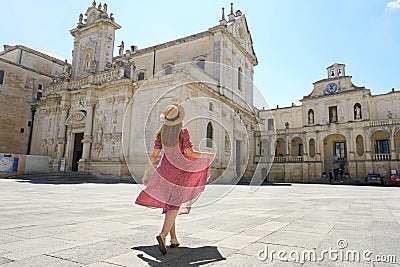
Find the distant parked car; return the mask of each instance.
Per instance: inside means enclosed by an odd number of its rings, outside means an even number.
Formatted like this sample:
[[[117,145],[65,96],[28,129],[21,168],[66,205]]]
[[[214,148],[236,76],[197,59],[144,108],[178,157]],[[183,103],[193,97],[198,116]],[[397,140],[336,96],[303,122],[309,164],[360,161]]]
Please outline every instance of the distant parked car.
[[[376,174],[372,173],[370,174],[368,174],[366,178],[366,185],[372,184],[379,185],[383,185],[384,183],[383,184],[383,179],[381,175],[380,174]]]
[[[400,186],[400,174],[392,174],[390,178],[390,185],[393,186]]]

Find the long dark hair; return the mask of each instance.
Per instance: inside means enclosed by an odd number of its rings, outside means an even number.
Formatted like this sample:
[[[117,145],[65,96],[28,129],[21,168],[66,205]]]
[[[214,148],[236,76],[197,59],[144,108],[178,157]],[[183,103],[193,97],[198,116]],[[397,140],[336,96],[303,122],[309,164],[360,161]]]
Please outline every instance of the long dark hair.
[[[183,126],[182,121],[181,123],[174,125],[170,126],[163,124],[161,126],[157,132],[156,131],[155,137],[157,141],[166,146],[167,146],[171,147],[176,145],[179,143],[177,142],[182,143],[182,139],[180,135],[180,132]]]

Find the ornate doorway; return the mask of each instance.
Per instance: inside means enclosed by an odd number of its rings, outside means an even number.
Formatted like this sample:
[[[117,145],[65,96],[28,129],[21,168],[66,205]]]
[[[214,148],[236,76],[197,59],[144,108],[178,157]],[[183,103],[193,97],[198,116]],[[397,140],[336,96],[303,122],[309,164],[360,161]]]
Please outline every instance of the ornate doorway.
[[[78,171],[78,163],[79,161],[82,157],[83,148],[83,144],[82,142],[84,134],[82,133],[75,133],[74,136],[74,143],[72,161],[72,166],[71,171]]]

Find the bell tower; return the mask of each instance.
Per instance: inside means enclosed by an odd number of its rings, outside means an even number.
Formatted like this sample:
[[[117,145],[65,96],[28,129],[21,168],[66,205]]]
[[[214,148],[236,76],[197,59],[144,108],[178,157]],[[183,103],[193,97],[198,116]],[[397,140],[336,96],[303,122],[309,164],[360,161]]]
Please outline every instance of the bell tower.
[[[113,56],[115,37],[115,31],[121,28],[114,20],[113,14],[108,15],[108,7],[106,3],[102,6],[101,3],[97,6],[96,2],[94,1],[85,14],[85,20],[82,12],[79,16],[79,20],[76,28],[71,30],[71,34],[74,38],[74,44],[72,66],[72,79],[76,79],[81,78],[93,73],[99,73],[110,67],[112,62]]]

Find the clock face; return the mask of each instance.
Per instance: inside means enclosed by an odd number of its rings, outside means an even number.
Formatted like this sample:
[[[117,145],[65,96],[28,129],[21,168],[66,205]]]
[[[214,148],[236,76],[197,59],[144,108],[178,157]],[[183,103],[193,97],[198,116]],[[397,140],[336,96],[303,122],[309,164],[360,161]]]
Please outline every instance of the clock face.
[[[330,83],[327,85],[327,89],[326,87],[327,92],[332,93],[336,92],[337,88],[337,87],[336,83]]]

